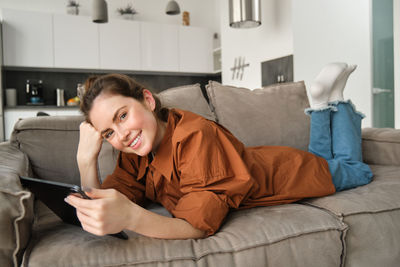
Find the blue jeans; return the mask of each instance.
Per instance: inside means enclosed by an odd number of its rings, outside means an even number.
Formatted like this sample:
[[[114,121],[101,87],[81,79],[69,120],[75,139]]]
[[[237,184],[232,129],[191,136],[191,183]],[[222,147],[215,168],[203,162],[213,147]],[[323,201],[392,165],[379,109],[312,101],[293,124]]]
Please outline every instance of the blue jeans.
[[[362,162],[361,133],[361,121],[364,116],[355,111],[354,107],[350,101],[340,101],[329,104],[328,108],[320,110],[313,110],[309,109],[305,112],[311,115],[311,122],[310,135],[309,152],[326,159],[328,163],[333,183],[337,191],[341,191],[370,183],[372,179],[373,175],[368,165]]]

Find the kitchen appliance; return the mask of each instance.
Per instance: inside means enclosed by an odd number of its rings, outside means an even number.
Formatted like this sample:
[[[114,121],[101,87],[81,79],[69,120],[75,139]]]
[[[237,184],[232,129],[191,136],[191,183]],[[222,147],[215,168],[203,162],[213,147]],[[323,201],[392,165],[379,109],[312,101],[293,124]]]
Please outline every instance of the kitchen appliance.
[[[42,105],[44,104],[43,97],[43,84],[42,80],[27,80],[26,83],[26,101],[27,105]]]

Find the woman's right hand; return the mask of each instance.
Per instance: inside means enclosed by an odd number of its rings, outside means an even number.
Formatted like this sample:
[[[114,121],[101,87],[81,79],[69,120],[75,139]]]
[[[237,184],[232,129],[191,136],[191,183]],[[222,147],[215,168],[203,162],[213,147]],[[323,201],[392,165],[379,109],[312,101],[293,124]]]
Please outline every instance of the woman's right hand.
[[[80,135],[78,148],[77,157],[78,163],[84,164],[88,164],[92,162],[97,162],[97,158],[99,154],[102,144],[103,139],[101,135],[90,123],[86,122],[82,122],[80,125]]]

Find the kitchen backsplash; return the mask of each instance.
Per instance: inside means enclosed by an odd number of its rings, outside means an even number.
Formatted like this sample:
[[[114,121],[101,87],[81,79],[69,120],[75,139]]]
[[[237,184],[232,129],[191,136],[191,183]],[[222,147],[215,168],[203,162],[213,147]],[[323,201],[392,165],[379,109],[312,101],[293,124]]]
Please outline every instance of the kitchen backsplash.
[[[44,105],[56,105],[56,88],[64,89],[64,97],[65,101],[76,96],[77,83],[84,83],[87,78],[91,75],[100,75],[105,73],[75,72],[70,71],[66,72],[47,71],[11,69],[3,69],[3,88],[17,88],[17,105],[26,105],[26,96],[25,89],[27,80],[34,81],[42,80],[43,84],[43,95]],[[157,74],[135,74],[125,73],[127,74],[156,93],[172,87],[197,83],[201,84],[204,94],[204,89],[209,80],[221,81],[221,74],[205,75],[197,74],[193,75]]]

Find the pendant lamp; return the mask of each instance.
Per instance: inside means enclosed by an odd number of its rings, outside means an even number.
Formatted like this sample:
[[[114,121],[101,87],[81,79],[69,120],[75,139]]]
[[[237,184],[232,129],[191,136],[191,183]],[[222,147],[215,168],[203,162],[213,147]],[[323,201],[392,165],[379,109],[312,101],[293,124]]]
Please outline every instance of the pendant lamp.
[[[107,23],[108,21],[108,11],[107,4],[105,0],[93,0],[92,5],[92,21],[96,23]]]
[[[260,2],[260,0],[229,0],[229,7],[230,27],[237,28],[252,28],[261,25]]]
[[[180,14],[180,8],[177,2],[173,0],[169,1],[166,7],[166,14],[169,15],[175,15]]]

